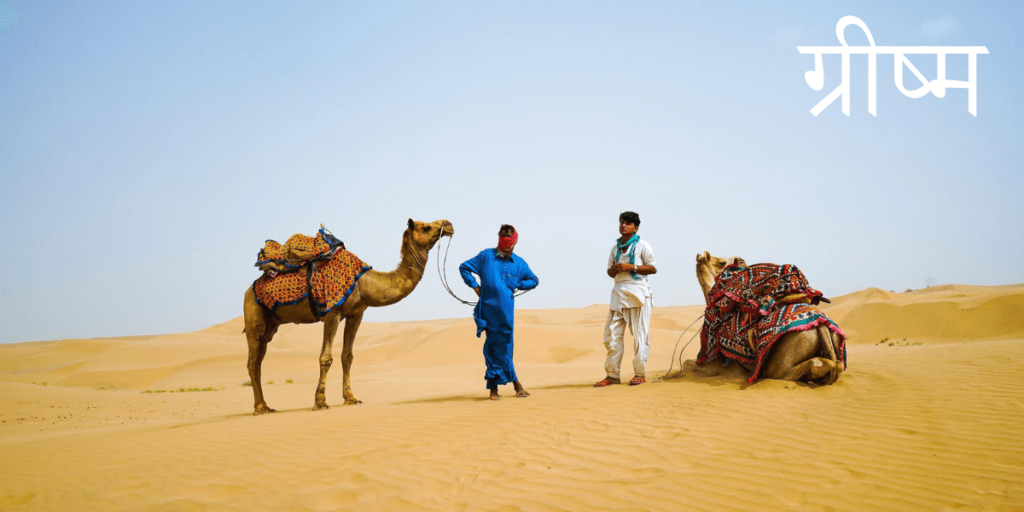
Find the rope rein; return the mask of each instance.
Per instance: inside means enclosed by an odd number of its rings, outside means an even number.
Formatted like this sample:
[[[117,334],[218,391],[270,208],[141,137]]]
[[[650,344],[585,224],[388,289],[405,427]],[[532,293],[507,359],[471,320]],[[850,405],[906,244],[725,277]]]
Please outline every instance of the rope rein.
[[[466,301],[457,296],[450,287],[447,281],[446,269],[447,265],[447,258],[453,236],[448,235],[449,240],[445,250],[443,259],[440,254],[441,250],[441,243],[437,244],[439,254],[437,259],[438,267],[438,274],[443,286],[449,294],[459,302],[466,305],[473,306],[477,305],[477,301]],[[518,297],[530,291],[531,290],[523,290],[513,294]]]
[[[450,249],[452,235],[449,235],[449,241],[444,255],[443,262],[440,254],[441,248],[441,243],[437,244],[439,254],[437,259],[438,267],[438,274],[443,286],[450,295],[458,301],[463,304],[471,306],[474,306],[478,303],[474,302],[466,301],[458,297],[451,289],[447,282],[446,271],[446,265],[448,253],[448,249]]]
[[[653,380],[652,382],[656,382],[661,381],[670,376],[675,362],[675,352],[678,345],[682,338],[690,328],[698,321],[703,320],[704,316],[703,314],[692,322],[680,335],[675,344],[673,351],[673,355],[670,361],[670,367],[664,376]],[[683,366],[682,359],[683,354],[688,346],[700,332],[698,329],[679,353],[680,372]]]

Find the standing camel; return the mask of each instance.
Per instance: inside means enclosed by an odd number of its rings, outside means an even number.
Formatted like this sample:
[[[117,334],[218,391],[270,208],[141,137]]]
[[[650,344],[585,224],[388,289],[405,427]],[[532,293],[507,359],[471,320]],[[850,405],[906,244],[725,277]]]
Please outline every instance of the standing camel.
[[[806,380],[821,384],[832,384],[837,381],[843,370],[843,363],[837,359],[837,353],[841,353],[841,338],[824,325],[820,325],[810,330],[789,332],[783,336],[771,347],[758,377],[791,381]],[[697,254],[696,261],[697,277],[706,300],[715,282],[715,278],[729,265],[736,263],[745,264],[742,258],[718,258],[705,251],[704,254]]]
[[[265,401],[261,384],[261,366],[269,344],[280,325],[286,323],[314,323],[322,320],[324,324],[322,351],[320,357],[320,373],[313,410],[328,409],[325,394],[326,378],[332,363],[332,345],[341,320],[345,319],[344,342],[342,353],[343,391],[346,405],[362,403],[353,395],[350,384],[354,341],[365,310],[369,307],[388,306],[401,300],[411,293],[422,278],[430,250],[442,236],[451,236],[454,232],[452,224],[447,219],[426,223],[409,219],[407,228],[402,236],[401,261],[396,269],[390,272],[368,271],[360,277],[346,300],[326,313],[322,318],[317,318],[311,310],[308,295],[296,304],[282,305],[271,311],[258,303],[252,287],[247,290],[244,299],[244,322],[248,345],[248,368],[254,395],[254,416],[274,412]]]

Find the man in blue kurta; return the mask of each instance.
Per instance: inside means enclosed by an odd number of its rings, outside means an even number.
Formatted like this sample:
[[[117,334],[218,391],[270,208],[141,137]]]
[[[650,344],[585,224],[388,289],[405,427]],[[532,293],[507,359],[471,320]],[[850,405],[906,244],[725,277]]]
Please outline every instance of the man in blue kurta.
[[[519,238],[515,228],[509,225],[502,225],[498,233],[499,239],[497,248],[483,250],[476,256],[460,265],[460,272],[466,285],[474,289],[479,298],[474,313],[478,337],[486,331],[486,338],[483,348],[487,368],[485,376],[491,400],[501,399],[496,386],[513,383],[517,398],[530,396],[518,380],[513,363],[514,304],[516,291],[534,289],[540,281],[523,259],[512,252]],[[479,286],[473,274],[479,275]]]

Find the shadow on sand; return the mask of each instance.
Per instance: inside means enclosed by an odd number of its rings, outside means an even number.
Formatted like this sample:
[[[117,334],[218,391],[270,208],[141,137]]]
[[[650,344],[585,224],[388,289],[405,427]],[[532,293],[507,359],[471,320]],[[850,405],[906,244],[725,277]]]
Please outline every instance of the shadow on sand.
[[[737,386],[740,391],[755,387],[759,388],[776,387],[794,388],[798,387],[813,388],[820,387],[814,384],[800,381],[786,381],[760,378],[751,384],[747,382],[751,370],[734,361],[725,360],[729,363],[723,365],[720,361],[709,362],[703,367],[698,367],[693,359],[685,361],[682,371],[675,371],[658,379],[667,382],[689,382],[717,387],[722,386]]]
[[[482,393],[479,395],[465,395],[441,397],[395,402],[396,405],[435,403],[460,402],[472,402],[489,401],[488,394]]]
[[[460,402],[467,402],[490,401],[485,389],[478,395],[465,395],[441,397],[430,398],[396,402],[394,404],[412,404],[435,403]],[[592,384],[561,384],[559,385],[541,386],[529,387],[528,390],[549,390],[572,389],[588,389],[592,387]],[[507,394],[503,394],[501,399],[512,399],[517,398],[510,392]]]

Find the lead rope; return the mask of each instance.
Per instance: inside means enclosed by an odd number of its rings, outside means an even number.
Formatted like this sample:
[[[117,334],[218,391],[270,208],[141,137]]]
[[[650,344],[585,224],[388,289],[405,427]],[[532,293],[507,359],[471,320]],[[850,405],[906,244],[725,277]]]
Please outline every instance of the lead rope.
[[[675,362],[675,351],[682,338],[689,329],[698,321],[704,318],[704,315],[701,315],[688,326],[680,335],[675,344],[673,351],[673,355],[670,361],[670,367],[664,376],[653,380],[652,382],[656,382],[661,381],[670,376],[672,371],[673,365]],[[698,329],[679,353],[679,357],[680,371],[682,371],[682,356],[688,346],[700,332]]]
[[[457,296],[452,290],[447,282],[446,269],[447,258],[450,247],[452,236],[448,235],[449,241],[445,249],[443,260],[440,254],[441,248],[441,243],[437,244],[439,254],[437,259],[438,267],[438,274],[443,286],[450,295],[458,301],[463,304],[471,306],[476,306],[478,302],[470,301],[466,301]],[[523,290],[513,295],[517,297],[526,293],[530,290]]]
[[[437,244],[439,253],[437,258],[438,268],[438,274],[443,286],[450,295],[458,301],[463,304],[471,306],[474,306],[478,303],[474,302],[466,301],[458,297],[451,289],[447,282],[446,273],[446,265],[448,250],[450,247],[452,235],[449,235],[449,241],[443,257],[443,262],[440,254],[441,248],[441,243]]]

